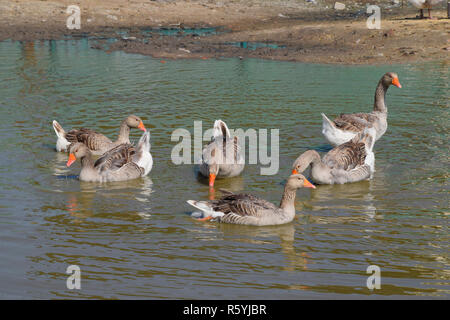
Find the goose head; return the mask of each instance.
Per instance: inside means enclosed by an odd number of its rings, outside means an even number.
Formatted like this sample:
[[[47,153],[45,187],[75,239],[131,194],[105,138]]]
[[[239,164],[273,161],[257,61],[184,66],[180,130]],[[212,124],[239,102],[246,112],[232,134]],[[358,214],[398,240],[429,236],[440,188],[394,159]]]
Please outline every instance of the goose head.
[[[214,144],[211,149],[206,152],[203,153],[203,160],[207,165],[208,174],[209,178],[209,187],[213,187],[217,175],[219,171],[222,157],[222,153],[220,149],[217,145]]]
[[[296,174],[303,173],[308,167],[311,163],[316,161],[320,161],[320,156],[318,157],[317,153],[312,150],[308,150],[299,156],[294,162],[292,168],[292,174]]]
[[[133,128],[137,128],[145,132],[146,130],[145,126],[144,126],[143,122],[140,117],[133,115],[131,115],[126,118],[126,123],[128,127]]]
[[[292,174],[288,179],[286,185],[287,188],[292,190],[296,190],[303,187],[310,188],[315,188],[313,189],[317,188],[301,174]]]
[[[215,163],[211,163],[213,164],[209,164],[209,185],[210,187],[214,187],[214,183],[217,175],[219,171],[219,165]]]
[[[392,72],[388,72],[382,77],[381,81],[382,81],[384,86],[387,87],[388,87],[391,85],[393,85],[399,88],[402,88],[401,83],[400,85],[399,79],[397,74]]]
[[[82,143],[75,143],[70,147],[69,154],[69,158],[66,165],[67,165],[67,167],[71,166],[77,159],[80,159],[86,156],[89,152],[88,148]]]

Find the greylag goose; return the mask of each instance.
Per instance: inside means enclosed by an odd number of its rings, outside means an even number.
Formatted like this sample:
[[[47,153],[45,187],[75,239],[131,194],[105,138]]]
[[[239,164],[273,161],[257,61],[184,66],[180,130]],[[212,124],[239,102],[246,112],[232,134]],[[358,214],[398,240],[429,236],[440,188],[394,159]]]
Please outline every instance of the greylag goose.
[[[371,178],[374,171],[375,159],[373,151],[375,131],[375,128],[367,128],[362,132],[358,133],[353,139],[332,149],[321,159],[320,155],[314,150],[307,150],[294,161],[292,174],[303,173],[311,164],[311,177],[314,182],[320,184],[342,184],[351,182],[355,182]]]
[[[81,171],[79,177],[80,181],[99,182],[108,182],[129,180],[141,177],[147,174],[151,170],[152,164],[152,158],[149,152],[149,133],[145,132],[141,138],[136,149],[130,144],[121,144],[108,151],[94,162],[92,158],[92,153],[85,144],[78,142],[71,145],[70,149],[69,160],[66,162],[68,167],[79,158],[81,162]]]
[[[212,141],[203,149],[201,162],[199,166],[199,172],[204,176],[209,178],[209,186],[213,187],[216,178],[233,177],[239,175],[243,170],[245,165],[243,156],[239,146],[237,137],[232,138],[229,130],[226,124],[221,120],[216,120],[214,124],[214,128]]]
[[[427,8],[428,10],[428,15],[429,19],[432,19],[431,12],[432,6],[433,6],[443,1],[444,0],[409,0],[410,3],[414,6],[419,9],[420,17],[422,19],[424,18],[423,9]]]
[[[121,144],[130,143],[129,136],[130,128],[137,128],[145,132],[146,129],[141,119],[135,115],[131,115],[122,121],[117,141],[113,142],[108,138],[102,134],[98,133],[93,130],[85,128],[78,129],[73,129],[67,132],[62,127],[56,120],[53,120],[53,127],[57,136],[56,149],[58,151],[67,151],[72,143],[80,142],[86,145],[94,155],[101,155],[113,148]]]
[[[374,127],[376,132],[375,142],[387,131],[387,108],[385,102],[385,96],[390,84],[400,88],[401,88],[397,73],[387,72],[380,80],[376,88],[373,111],[370,113],[343,114],[331,121],[326,115],[322,113],[323,121],[322,132],[327,140],[333,145],[337,146],[346,142],[353,138],[357,133],[362,131],[367,127]]]
[[[295,216],[295,199],[297,189],[302,187],[315,188],[304,176],[299,174],[289,176],[287,181],[279,208],[272,203],[249,194],[236,194],[226,191],[226,195],[218,200],[200,201],[188,200],[187,202],[194,207],[202,211],[204,216],[203,221],[216,218],[221,222],[235,224],[261,226],[285,224],[291,222]]]

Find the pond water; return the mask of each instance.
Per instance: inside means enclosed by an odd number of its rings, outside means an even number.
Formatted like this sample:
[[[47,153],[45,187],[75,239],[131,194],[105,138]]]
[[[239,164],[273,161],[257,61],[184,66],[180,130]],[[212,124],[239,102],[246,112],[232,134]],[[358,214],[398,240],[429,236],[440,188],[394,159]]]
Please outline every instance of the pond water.
[[[332,66],[245,59],[159,61],[145,56],[91,49],[88,39],[63,41],[0,42],[0,119],[1,123],[0,184],[0,298],[141,298],[250,299],[450,297],[449,242],[449,65],[444,63],[378,66]],[[187,199],[209,199],[208,184],[196,177],[193,165],[174,165],[169,155],[177,142],[171,141],[171,134],[176,128],[194,129],[194,121],[203,121],[203,130],[210,128],[216,119],[223,119],[230,128],[280,129],[280,168],[277,174],[266,177],[260,174],[261,165],[247,165],[241,177],[216,181],[216,188],[248,191],[279,204],[286,177],[290,174],[293,160],[306,149],[329,150],[321,131],[321,111],[332,117],[342,112],[371,111],[375,87],[381,75],[388,71],[398,72],[403,89],[391,88],[387,94],[389,129],[375,145],[376,171],[373,180],[351,184],[298,190],[296,204],[297,216],[291,224],[273,227],[253,227],[200,222],[191,217]],[[66,168],[67,154],[54,152],[56,138],[50,122],[56,118],[65,129],[84,127],[96,129],[113,138],[117,135],[120,122],[129,114],[139,115],[150,130],[154,167],[148,177],[123,183],[97,184],[78,181],[79,163]],[[81,270],[81,290],[68,290],[66,285],[68,265],[78,265]],[[381,271],[381,289],[371,291],[366,287],[368,265],[378,265]],[[139,139],[140,131],[133,130],[132,141]]]

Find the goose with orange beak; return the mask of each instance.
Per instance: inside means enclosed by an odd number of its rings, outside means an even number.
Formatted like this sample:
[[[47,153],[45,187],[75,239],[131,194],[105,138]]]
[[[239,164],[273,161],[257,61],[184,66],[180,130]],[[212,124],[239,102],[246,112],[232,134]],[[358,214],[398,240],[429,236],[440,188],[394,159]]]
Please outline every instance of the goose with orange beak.
[[[149,132],[147,131],[142,136],[136,148],[130,144],[121,144],[110,150],[104,154],[94,162],[91,151],[83,144],[79,142],[72,145],[71,144],[69,158],[67,162],[68,167],[72,165],[78,158],[81,162],[81,171],[79,177],[80,181],[99,182],[105,182],[122,181],[134,179],[147,175],[151,170],[153,163],[152,157],[150,153]]]
[[[387,112],[388,110],[385,102],[385,98],[388,88],[392,85],[399,88],[402,88],[397,74],[392,72],[387,72],[379,81],[375,91],[375,95],[373,111],[369,113],[342,114],[332,121],[323,113],[322,114],[323,121],[322,132],[329,143],[335,146],[340,145],[350,140],[366,128],[375,128],[375,142],[386,132],[388,126],[387,121]]]
[[[316,187],[301,174],[294,174],[289,177],[286,183],[280,204],[281,205],[277,206],[270,202],[250,194],[235,194],[229,191],[221,190],[225,194],[222,198],[217,200],[201,201],[187,200],[188,203],[202,212],[203,218],[198,220],[204,221],[214,219],[224,223],[259,226],[279,225],[291,222],[294,218],[296,213],[295,204],[296,193],[299,188],[314,188]]]
[[[238,176],[243,170],[245,165],[243,156],[236,136],[232,137],[226,124],[221,120],[216,120],[214,124],[214,128],[212,141],[203,148],[201,162],[198,168],[200,174],[209,179],[209,187],[213,189],[216,178],[225,178]]]
[[[302,173],[309,167],[311,167],[311,177],[314,183],[323,184],[341,184],[355,182],[365,180],[372,178],[375,168],[375,158],[373,150],[375,130],[372,128],[366,128],[363,132],[359,133],[351,140],[332,149],[321,158],[318,152],[314,150],[309,150],[300,155],[294,162],[293,167],[292,174]]]
[[[104,135],[93,130],[85,128],[77,129],[73,129],[67,132],[62,127],[55,119],[53,122],[53,127],[57,136],[56,149],[58,151],[68,151],[71,144],[79,142],[85,144],[89,149],[93,155],[101,155],[119,145],[126,143],[130,143],[129,137],[131,128],[136,128],[146,132],[146,129],[141,119],[135,115],[131,115],[122,121],[119,131],[118,139],[114,142]]]

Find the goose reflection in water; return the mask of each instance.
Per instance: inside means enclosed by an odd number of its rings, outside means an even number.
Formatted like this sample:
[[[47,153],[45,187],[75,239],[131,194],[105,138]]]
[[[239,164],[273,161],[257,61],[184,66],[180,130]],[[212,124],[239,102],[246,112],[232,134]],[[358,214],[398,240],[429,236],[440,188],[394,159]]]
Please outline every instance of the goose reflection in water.
[[[242,192],[245,189],[244,184],[244,179],[242,176],[239,176],[228,179],[223,179],[216,181],[215,186],[207,188],[209,193],[207,198],[210,200],[214,200],[218,197],[224,195],[219,191],[222,189],[236,193]],[[198,181],[202,183],[208,180],[200,174],[196,173],[197,182]]]
[[[371,181],[361,181],[363,182],[341,185],[321,185],[311,191],[310,205],[315,213],[309,218],[318,223],[342,223],[354,221],[371,222],[377,215],[377,209],[375,205],[375,198],[371,192],[372,186]],[[342,211],[346,215],[335,215],[335,211]],[[348,214],[349,211],[358,213],[350,216]],[[323,212],[324,214],[319,216],[318,212]],[[330,206],[331,198],[334,204]],[[329,216],[330,212],[334,215]],[[338,204],[342,201],[342,205]],[[351,202],[349,205],[349,199]]]
[[[150,203],[151,204],[150,198],[153,191],[153,181],[146,176],[139,179],[121,182],[115,182],[102,184],[86,182],[79,182],[80,192],[67,191],[67,203],[66,207],[68,212],[73,216],[80,218],[86,218],[92,216],[94,211],[100,207],[101,211],[110,211],[109,207],[110,201],[120,202],[120,199],[127,201],[134,199],[145,205],[135,212],[142,218],[147,219],[151,216],[147,213],[151,211]]]
[[[305,252],[300,249],[296,249],[294,245],[295,241],[296,224],[299,223],[294,220],[294,222],[282,225],[274,226],[269,226],[262,228],[256,228],[252,226],[241,225],[237,225],[222,223],[217,224],[218,231],[222,232],[225,238],[230,238],[234,241],[243,242],[264,246],[268,244],[275,244],[279,238],[279,241],[280,246],[287,263],[281,266],[282,270],[292,272],[296,270],[307,270],[311,256],[309,253]]]

